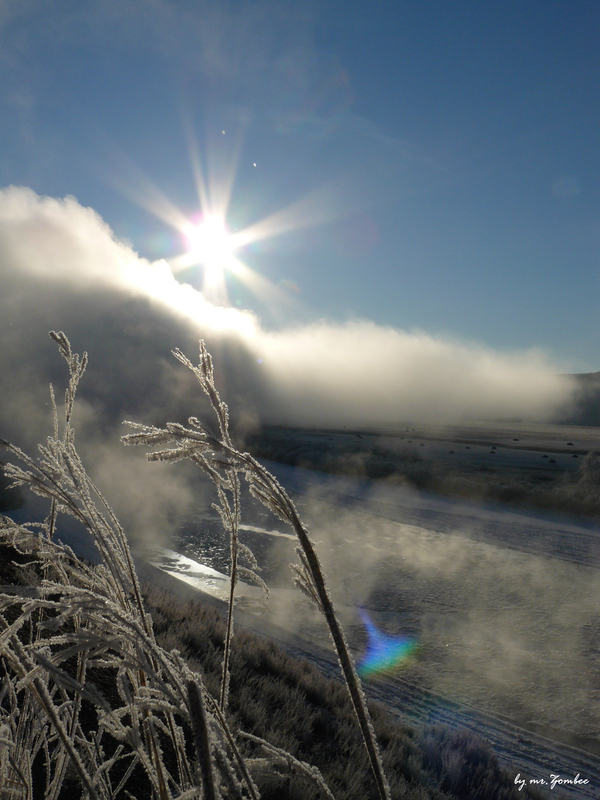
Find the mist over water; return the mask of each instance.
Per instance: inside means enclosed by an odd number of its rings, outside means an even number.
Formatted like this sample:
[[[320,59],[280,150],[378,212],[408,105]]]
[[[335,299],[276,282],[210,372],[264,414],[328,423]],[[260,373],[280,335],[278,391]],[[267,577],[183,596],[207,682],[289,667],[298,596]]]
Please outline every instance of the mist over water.
[[[194,361],[200,336],[205,339],[214,358],[218,387],[231,410],[232,424],[240,437],[270,422],[309,425],[378,425],[406,418],[447,421],[467,416],[548,419],[570,398],[571,386],[547,356],[538,352],[498,353],[482,346],[378,326],[368,321],[315,322],[268,331],[252,312],[216,306],[190,285],[179,284],[165,261],[150,262],[139,257],[127,242],[119,241],[98,214],[70,197],[63,200],[39,196],[26,187],[0,189],[0,372],[6,376],[0,401],[0,435],[31,452],[50,432],[52,423],[47,383],[53,382],[59,404],[66,384],[66,367],[46,333],[50,330],[65,330],[75,352],[89,352],[89,367],[80,386],[74,419],[78,445],[89,471],[122,516],[134,540],[159,539],[162,531],[185,519],[199,484],[189,471],[148,470],[141,453],[122,450],[123,419],[155,424],[211,414],[195,380],[172,356],[171,350],[179,347]]]
[[[366,680],[396,675],[438,695],[508,717],[519,724],[545,731],[555,730],[574,737],[597,738],[600,733],[600,697],[597,689],[600,672],[600,573],[594,568],[512,549],[502,544],[498,510],[493,521],[497,543],[483,540],[469,503],[456,503],[454,531],[435,531],[435,498],[430,504],[431,526],[398,522],[382,518],[381,509],[388,504],[414,503],[427,513],[428,499],[395,487],[378,486],[358,500],[352,500],[353,481],[345,502],[326,477],[319,476],[312,487],[295,498],[300,514],[307,524],[325,570],[335,606],[359,665],[372,655],[364,612],[390,647],[395,643],[398,659],[388,668],[363,675]],[[328,636],[322,620],[310,601],[293,589],[290,563],[297,561],[289,534],[280,522],[246,505],[247,528],[239,536],[255,550],[273,595],[260,614],[284,630],[300,635],[310,643],[328,647]],[[194,541],[182,539],[178,545],[191,547],[199,561],[212,554],[225,572],[227,568],[226,543],[208,546],[199,523]],[[544,527],[541,519],[522,511],[518,516],[519,526],[531,525],[532,535]],[[486,525],[486,510],[478,505],[477,512],[481,525]],[[400,644],[412,644],[410,658]],[[506,514],[506,529],[517,523]],[[558,532],[549,527],[548,537]],[[453,502],[444,501],[447,510]]]
[[[415,636],[423,647],[421,659],[406,668],[407,675],[420,685],[442,695],[493,710],[529,724],[548,726],[577,735],[597,737],[600,732],[600,709],[597,686],[600,663],[600,574],[594,569],[512,550],[473,539],[462,527],[458,516],[456,534],[440,533],[424,528],[372,518],[367,503],[364,512],[356,508],[347,512],[318,505],[309,509],[315,537],[323,540],[320,550],[336,601],[344,607],[347,624],[352,625],[353,608],[362,605],[372,610],[373,621],[389,634]]]

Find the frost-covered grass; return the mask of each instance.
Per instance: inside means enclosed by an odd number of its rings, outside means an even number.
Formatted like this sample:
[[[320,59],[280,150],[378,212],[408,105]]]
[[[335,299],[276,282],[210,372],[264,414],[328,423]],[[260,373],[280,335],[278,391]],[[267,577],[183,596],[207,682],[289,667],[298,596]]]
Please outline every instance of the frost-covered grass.
[[[337,800],[363,800],[374,796],[369,767],[344,684],[325,678],[317,668],[306,661],[291,656],[270,641],[238,629],[232,645],[230,694],[227,715],[229,726],[257,782],[262,800],[307,800],[319,797],[318,791],[282,757],[261,762],[261,747],[242,735],[243,731],[286,752],[290,758],[316,765]],[[512,776],[501,770],[488,742],[465,730],[452,731],[441,726],[418,732],[399,724],[376,704],[369,704],[393,798],[444,800],[502,800],[539,797],[533,790],[516,793]],[[204,687],[216,701],[219,695],[226,621],[215,608],[195,599],[182,599],[153,583],[140,586],[145,607],[152,617],[157,644],[167,652],[177,649],[191,670],[203,676]],[[12,545],[7,523],[0,532],[0,583],[33,597],[44,579],[45,561],[40,556],[39,539],[23,531]],[[90,667],[87,677],[113,706],[120,702],[115,670]],[[33,758],[30,798],[45,797],[44,747]],[[139,765],[132,772],[126,785],[133,798],[152,797],[152,787]],[[66,800],[81,796],[79,777],[68,768],[58,798]],[[80,716],[83,729],[95,730],[96,714],[92,706],[84,700]],[[12,797],[28,797],[22,785],[14,781]],[[125,764],[112,766],[113,777],[124,774]],[[8,769],[0,774],[7,783],[13,779]],[[12,761],[18,766],[19,754],[12,751]],[[129,797],[125,789],[114,797]],[[111,739],[106,735],[105,752]]]
[[[217,489],[219,513],[231,540],[231,590],[218,702],[207,692],[201,675],[194,673],[176,651],[167,652],[157,644],[151,620],[144,607],[139,582],[124,531],[100,491],[94,486],[77,453],[71,421],[77,388],[87,366],[87,357],[74,354],[64,333],[50,333],[70,368],[62,432],[53,392],[54,430],[36,460],[7,442],[3,443],[20,464],[9,464],[4,471],[16,486],[26,486],[51,502],[48,517],[35,533],[46,576],[32,597],[7,593],[0,607],[0,652],[6,672],[3,683],[2,758],[12,784],[32,787],[35,757],[43,755],[47,798],[57,798],[71,769],[90,798],[112,798],[124,789],[134,770],[142,771],[153,795],[160,798],[227,795],[258,798],[258,789],[226,720],[236,581],[241,575],[261,583],[252,554],[237,539],[240,516],[240,473],[249,484],[252,494],[291,525],[299,541],[299,564],[294,567],[298,584],[322,610],[333,638],[368,757],[378,797],[391,797],[359,678],[332,605],[316,552],[291,500],[266,469],[233,447],[228,428],[228,411],[215,390],[211,358],[201,342],[199,366],[194,366],[178,350],[174,355],[194,372],[217,417],[219,433],[214,437],[197,418],[190,418],[188,427],[172,422],[162,429],[132,424],[135,432],[124,438],[126,444],[160,445],[163,449],[149,453],[150,460],[191,460],[209,476]],[[54,535],[61,512],[75,517],[93,538],[103,563],[92,569],[55,542]],[[118,692],[111,703],[89,679],[90,671],[101,668],[114,676]],[[302,771],[324,796],[331,796],[317,770],[293,760],[289,768]],[[287,758],[266,742],[260,770]],[[27,530],[5,521],[5,534],[11,534],[13,547],[28,535]],[[95,731],[83,723],[82,712],[87,702],[98,716]]]
[[[216,436],[196,418],[159,428],[136,425],[124,443],[161,447],[149,453],[150,460],[191,460],[207,474],[217,488],[218,510],[231,541],[231,592],[227,620],[218,634],[198,622],[197,609],[187,609],[193,625],[186,634],[174,634],[188,623],[155,599],[144,597],[124,530],[79,459],[71,420],[77,388],[88,359],[73,353],[65,334],[51,333],[70,369],[62,426],[52,392],[54,430],[35,459],[7,442],[2,442],[17,461],[4,469],[15,485],[25,486],[50,501],[45,523],[19,526],[7,517],[0,518],[0,553],[9,564],[0,598],[0,799],[59,800],[76,797],[110,800],[118,798],[282,798],[334,797],[319,769],[303,760],[315,751],[297,744],[315,738],[338,706],[333,747],[319,749],[337,798],[515,797],[510,781],[500,773],[490,750],[481,741],[470,741],[462,760],[451,737],[444,742],[441,762],[436,755],[437,733],[432,732],[420,757],[410,745],[411,736],[393,734],[387,722],[377,724],[392,779],[390,788],[370,713],[309,535],[294,506],[273,476],[250,456],[235,449],[229,436],[227,409],[215,390],[211,359],[201,343],[199,366],[193,366],[179,351],[174,355],[195,374],[219,421]],[[271,648],[243,648],[244,637],[233,632],[236,581],[240,576],[261,583],[252,554],[238,541],[241,479],[247,481],[254,496],[290,525],[298,540],[297,584],[321,609],[337,652],[347,690],[322,687],[314,676],[302,679],[304,667],[286,662]],[[56,540],[63,513],[75,517],[93,538],[102,559],[99,565],[88,564]],[[287,732],[274,734],[275,719],[287,724]],[[212,658],[199,656],[213,647]]]

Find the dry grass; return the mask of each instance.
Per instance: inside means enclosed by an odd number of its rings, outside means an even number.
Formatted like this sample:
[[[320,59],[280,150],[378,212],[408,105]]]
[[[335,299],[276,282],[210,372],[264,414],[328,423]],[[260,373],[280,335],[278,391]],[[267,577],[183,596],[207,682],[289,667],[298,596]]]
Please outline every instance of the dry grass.
[[[2,442],[17,461],[4,469],[15,486],[25,486],[50,502],[45,523],[19,526],[7,517],[0,517],[0,551],[6,565],[0,599],[0,800],[66,800],[74,795],[93,800],[142,799],[243,798],[331,798],[410,798],[484,797],[476,787],[484,786],[489,800],[516,796],[485,744],[468,735],[464,756],[453,735],[430,732],[423,748],[415,744],[415,735],[395,728],[378,710],[374,712],[376,732],[314,549],[292,502],[270,473],[249,456],[234,449],[228,431],[227,409],[215,391],[210,357],[201,344],[199,365],[195,368],[180,352],[175,355],[195,373],[217,416],[219,433],[214,436],[194,417],[187,427],[171,422],[163,429],[137,426],[126,442],[162,446],[148,456],[153,460],[193,460],[217,486],[218,510],[231,541],[231,593],[226,625],[193,609],[183,610],[153,595],[144,599],[124,530],[84,467],[75,448],[71,418],[76,392],[88,360],[73,353],[65,335],[51,333],[70,369],[62,427],[53,394],[54,430],[35,459],[7,442]],[[240,519],[240,474],[256,497],[290,524],[299,541],[296,581],[323,612],[338,654],[347,689],[321,680],[317,673],[265,643],[259,646],[244,633],[233,634],[236,576],[259,580],[253,556],[236,540]],[[63,513],[75,518],[93,539],[102,559],[99,565],[88,564],[55,539]],[[328,774],[325,781],[315,762]]]

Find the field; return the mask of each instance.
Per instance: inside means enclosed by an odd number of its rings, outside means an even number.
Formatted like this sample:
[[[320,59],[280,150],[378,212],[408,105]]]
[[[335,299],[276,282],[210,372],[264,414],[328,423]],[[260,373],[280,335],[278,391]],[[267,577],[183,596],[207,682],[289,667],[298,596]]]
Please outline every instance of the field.
[[[582,462],[588,454],[600,451],[600,428],[569,425],[479,422],[452,426],[399,425],[378,431],[310,431],[287,428],[266,428],[246,443],[254,454],[282,463],[368,479],[381,479],[427,491],[581,515],[600,515],[600,467],[589,463],[582,468]]]

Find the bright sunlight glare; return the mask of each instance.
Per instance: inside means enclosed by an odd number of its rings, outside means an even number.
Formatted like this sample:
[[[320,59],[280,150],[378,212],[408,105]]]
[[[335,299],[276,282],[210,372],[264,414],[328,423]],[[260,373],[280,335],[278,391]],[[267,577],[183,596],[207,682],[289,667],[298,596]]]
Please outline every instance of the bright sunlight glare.
[[[285,208],[234,232],[229,231],[225,222],[237,160],[234,154],[228,164],[213,155],[217,162],[206,165],[201,157],[190,129],[188,133],[191,160],[197,186],[200,212],[191,218],[174,206],[146,176],[127,162],[123,171],[129,174],[131,183],[115,179],[114,184],[123,194],[178,231],[184,240],[184,251],[165,259],[172,274],[185,273],[184,280],[201,288],[196,289],[213,305],[223,307],[230,306],[228,284],[240,285],[274,309],[278,309],[283,305],[298,301],[285,290],[285,284],[295,285],[290,281],[281,281],[277,285],[241,260],[241,253],[254,243],[292,231],[319,224],[339,216],[339,197],[333,196],[328,186],[313,192]]]
[[[190,247],[190,254],[193,258],[195,263],[200,263],[204,265],[207,271],[215,277],[222,274],[225,268],[231,267],[235,260],[233,254],[235,247],[233,238],[227,230],[223,218],[218,215],[210,215],[205,217],[199,225],[188,226],[184,232]]]

